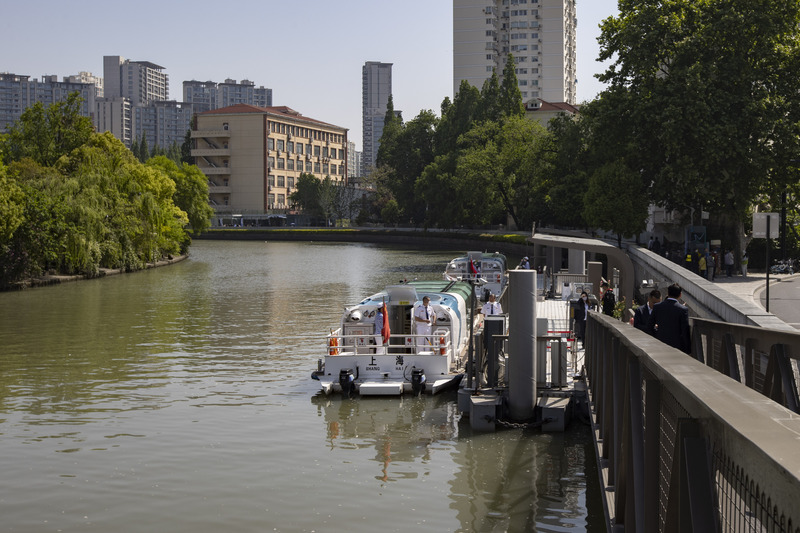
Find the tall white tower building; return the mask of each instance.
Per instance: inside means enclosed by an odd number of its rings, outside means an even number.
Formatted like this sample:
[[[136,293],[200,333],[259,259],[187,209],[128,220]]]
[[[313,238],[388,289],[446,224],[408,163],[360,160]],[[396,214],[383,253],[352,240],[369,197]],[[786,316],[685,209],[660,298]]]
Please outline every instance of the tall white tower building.
[[[392,63],[370,62],[365,63],[362,69],[362,106],[363,128],[362,133],[363,137],[362,154],[362,176],[369,176],[371,169],[374,168],[382,134],[389,97],[392,91]]]
[[[527,107],[538,106],[538,100],[576,104],[576,0],[453,0],[453,35],[454,95],[463,79],[480,89],[486,79],[490,78],[493,70],[501,77],[509,53],[514,56],[519,87]]]

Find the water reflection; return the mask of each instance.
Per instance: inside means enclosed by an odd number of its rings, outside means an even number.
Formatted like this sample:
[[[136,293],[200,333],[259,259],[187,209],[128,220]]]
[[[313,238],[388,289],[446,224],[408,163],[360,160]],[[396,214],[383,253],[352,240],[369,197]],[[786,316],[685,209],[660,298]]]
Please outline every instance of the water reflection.
[[[338,321],[342,308],[402,278],[438,279],[447,260],[462,251],[419,251],[373,245],[257,242],[229,243],[198,242],[189,260],[168,268],[35,290],[0,294],[0,430],[4,450],[0,457],[0,531],[193,531],[364,531],[473,531],[585,529],[594,520],[582,472],[595,472],[585,439],[509,431],[474,436],[457,412],[454,395],[403,399],[319,397],[310,373],[324,348],[323,333]]]

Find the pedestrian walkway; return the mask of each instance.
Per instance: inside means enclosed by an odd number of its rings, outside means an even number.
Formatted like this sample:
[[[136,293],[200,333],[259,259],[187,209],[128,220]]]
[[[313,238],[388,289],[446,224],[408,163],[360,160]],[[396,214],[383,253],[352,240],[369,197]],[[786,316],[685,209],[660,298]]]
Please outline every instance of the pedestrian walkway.
[[[793,327],[800,329],[800,274],[789,275],[783,274],[770,274],[770,302],[769,311],[782,320]],[[749,272],[746,278],[740,275],[729,278],[723,275],[715,278],[714,283],[731,293],[766,310],[766,272]]]

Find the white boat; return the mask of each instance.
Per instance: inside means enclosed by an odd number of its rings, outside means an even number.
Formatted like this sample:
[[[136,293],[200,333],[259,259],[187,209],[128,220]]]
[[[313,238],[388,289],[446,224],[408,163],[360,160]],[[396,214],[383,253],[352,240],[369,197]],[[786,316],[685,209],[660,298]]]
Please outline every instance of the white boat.
[[[345,308],[340,327],[326,337],[326,355],[320,359],[317,371],[311,376],[320,381],[322,391],[326,393],[342,392],[346,395],[356,392],[362,395],[400,395],[404,393],[436,393],[446,388],[457,386],[462,379],[468,351],[470,310],[469,305],[471,286],[468,282],[448,281],[416,281],[404,284],[388,286],[385,290],[368,297],[356,305]],[[418,334],[413,315],[427,295],[437,320],[430,334]],[[385,302],[390,336],[386,344],[380,336],[374,335],[375,321]]]
[[[486,301],[490,293],[499,297],[506,288],[508,278],[507,271],[507,261],[505,255],[498,253],[485,253],[477,251],[470,251],[466,255],[452,259],[448,264],[444,273],[444,280],[472,281],[475,285],[477,298],[482,301]]]

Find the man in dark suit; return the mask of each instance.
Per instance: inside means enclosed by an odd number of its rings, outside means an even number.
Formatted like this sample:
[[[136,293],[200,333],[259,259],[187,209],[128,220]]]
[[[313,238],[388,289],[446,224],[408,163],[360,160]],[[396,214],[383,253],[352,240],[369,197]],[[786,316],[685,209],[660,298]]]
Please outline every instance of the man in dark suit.
[[[690,355],[690,337],[688,315],[688,308],[678,301],[682,293],[681,287],[676,283],[667,288],[667,298],[662,302],[654,306],[648,324],[647,331],[659,340]]]
[[[655,289],[650,292],[646,303],[634,311],[634,317],[633,324],[636,328],[646,332],[648,327],[650,316],[655,305],[661,302],[661,294],[659,290]]]

